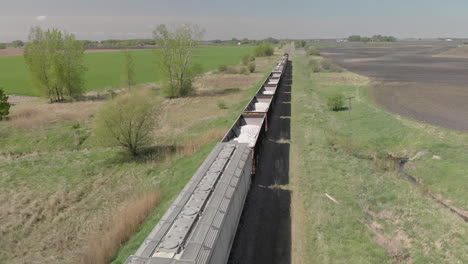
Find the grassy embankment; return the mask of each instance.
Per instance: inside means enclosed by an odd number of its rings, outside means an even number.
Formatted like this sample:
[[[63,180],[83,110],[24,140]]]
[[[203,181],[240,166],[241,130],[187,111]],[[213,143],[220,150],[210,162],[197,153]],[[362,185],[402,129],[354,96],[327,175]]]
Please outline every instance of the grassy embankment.
[[[123,61],[124,60],[122,52],[99,52],[85,53],[84,58],[84,63],[88,68],[85,79],[85,91],[90,91],[99,90],[107,88],[119,87]],[[33,87],[29,73],[22,56],[0,58],[0,87],[4,88],[7,94],[13,94],[35,96],[39,96],[40,92]],[[194,51],[194,59],[195,63],[200,63],[205,72],[215,69],[222,64],[229,65],[238,63],[240,55],[252,53],[254,46],[211,46],[209,47],[202,47]],[[158,58],[159,50],[133,50],[131,53],[134,59],[136,70],[137,83],[156,82],[159,80],[159,75],[156,65]]]
[[[142,84],[141,89],[148,89],[155,102],[160,104],[159,117],[160,125],[154,132],[156,139],[151,152],[138,161],[132,161],[117,148],[102,147],[92,134],[93,115],[102,102],[82,102],[58,104],[46,104],[34,101],[19,103],[12,108],[12,120],[0,123],[0,218],[3,222],[0,226],[0,263],[77,263],[83,254],[113,255],[114,263],[121,263],[135,251],[169,205],[227,129],[256,90],[260,82],[276,61],[277,57],[257,59],[258,72],[250,75],[226,74],[209,74],[197,80],[198,94],[192,97],[169,100],[161,100],[158,89],[149,89]],[[119,222],[116,217],[132,218],[136,215],[142,215],[138,208],[150,213],[149,218],[116,254],[101,251],[112,250],[96,244],[104,236],[115,233],[128,233],[130,227],[108,224]],[[86,245],[95,245],[98,251],[88,251]],[[221,100],[228,108],[220,109],[218,105]],[[18,114],[21,108],[29,109],[23,114]],[[219,63],[229,64],[230,58]],[[159,205],[153,210],[154,203]],[[155,190],[162,194],[160,198]]]
[[[291,186],[293,193],[293,263],[464,263],[468,257],[468,226],[461,218],[429,197],[428,191],[461,210],[468,210],[468,194],[466,190],[468,179],[468,135],[412,121],[381,110],[370,102],[368,94],[370,84],[367,78],[349,72],[337,73],[312,73],[308,64],[309,59],[320,61],[321,57],[306,57],[303,52],[295,52],[292,97]],[[326,109],[326,97],[335,92],[341,92],[347,96],[353,96],[351,119],[347,110],[335,112]],[[420,187],[412,184],[393,167],[396,157],[416,157],[406,165],[406,170],[421,183]],[[326,194],[337,200],[338,204],[328,198]]]

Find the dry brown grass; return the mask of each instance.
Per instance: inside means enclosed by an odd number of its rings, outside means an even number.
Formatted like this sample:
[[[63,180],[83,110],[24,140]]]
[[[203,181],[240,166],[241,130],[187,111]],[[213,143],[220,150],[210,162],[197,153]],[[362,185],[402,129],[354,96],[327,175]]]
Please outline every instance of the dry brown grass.
[[[19,128],[29,129],[32,128],[42,127],[52,123],[67,121],[82,121],[91,116],[95,113],[98,107],[103,102],[90,101],[66,103],[60,103],[50,104],[39,101],[25,103],[14,105],[11,110],[10,118],[7,123],[12,126]]]
[[[203,146],[213,141],[214,139],[219,140],[225,135],[226,131],[223,129],[212,129],[205,133],[201,136],[197,138],[189,140],[186,142],[182,143],[181,147],[179,149],[178,147],[177,155],[182,156],[187,156],[191,155],[197,151]]]
[[[119,247],[130,238],[149,214],[156,206],[159,203],[161,196],[159,191],[152,191],[144,194],[123,204],[120,209],[116,211],[112,217],[108,222],[109,224],[104,226],[103,229],[90,235],[86,242],[87,246],[79,262],[82,264],[101,264],[108,263]]]
[[[168,136],[182,133],[188,129],[201,121],[212,119],[225,115],[229,108],[220,110],[217,104],[220,100],[224,101],[228,106],[236,103],[243,98],[243,92],[261,79],[261,74],[253,74],[247,78],[243,75],[226,75],[222,74],[208,77],[203,77],[197,80],[196,84],[198,92],[205,92],[205,96],[197,96],[167,100],[162,102],[161,109],[158,114],[160,127],[154,132],[159,136]],[[222,90],[228,88],[238,88],[231,92],[223,93]],[[235,87],[239,84],[243,85]]]
[[[258,78],[258,74],[241,75],[237,74],[208,74],[196,79],[195,86],[198,91],[210,89],[211,90],[230,88],[236,87],[237,88],[246,88],[251,86]]]

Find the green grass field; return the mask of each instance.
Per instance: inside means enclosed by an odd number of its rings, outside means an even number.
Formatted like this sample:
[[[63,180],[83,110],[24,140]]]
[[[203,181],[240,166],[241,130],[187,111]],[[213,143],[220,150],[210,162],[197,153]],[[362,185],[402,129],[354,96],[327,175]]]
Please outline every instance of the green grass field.
[[[122,52],[95,52],[84,54],[84,63],[88,68],[85,79],[85,90],[90,91],[114,87],[120,87],[120,79],[123,62],[123,57]],[[31,81],[30,74],[21,55],[16,57],[0,57],[0,87],[4,88],[7,94],[15,94],[22,95],[39,96],[40,92],[34,87]],[[216,69],[219,65],[230,65],[238,63],[242,55],[252,53],[254,46],[211,46],[209,47],[202,47],[194,51],[194,62],[201,64],[205,72]],[[133,55],[136,68],[137,83],[156,82],[159,80],[159,73],[157,69],[158,50],[135,50],[130,53]]]
[[[296,52],[293,63],[291,162],[291,183],[293,191],[293,234],[294,239],[293,248],[297,249],[293,256],[294,263],[462,263],[468,258],[468,228],[461,218],[426,195],[427,190],[463,210],[468,210],[466,188],[468,165],[468,135],[415,122],[384,111],[373,105],[368,97],[369,83],[367,78],[349,72],[337,73],[313,73],[308,64],[309,60],[320,60],[320,57],[306,57],[303,52]],[[351,116],[347,110],[335,112],[328,110],[326,106],[327,96],[338,91],[347,96],[354,96]],[[414,157],[419,151],[426,151],[424,155],[411,161],[407,166],[407,171],[422,183],[422,188],[413,185],[394,168],[395,157]],[[326,194],[336,199],[338,203],[333,202]],[[441,159],[433,158],[434,154]]]

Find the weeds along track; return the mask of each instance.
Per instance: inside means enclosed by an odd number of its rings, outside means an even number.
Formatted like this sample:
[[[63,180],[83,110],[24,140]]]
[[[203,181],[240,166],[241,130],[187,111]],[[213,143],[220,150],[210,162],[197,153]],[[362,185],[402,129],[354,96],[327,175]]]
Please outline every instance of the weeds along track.
[[[226,263],[229,258],[231,249],[247,195],[249,191],[252,179],[259,165],[263,140],[269,129],[269,122],[277,94],[277,88],[283,81],[283,77],[288,65],[289,54],[285,53],[248,104],[221,141],[215,147],[169,208],[161,219],[136,252],[126,260],[126,264],[173,263]]]

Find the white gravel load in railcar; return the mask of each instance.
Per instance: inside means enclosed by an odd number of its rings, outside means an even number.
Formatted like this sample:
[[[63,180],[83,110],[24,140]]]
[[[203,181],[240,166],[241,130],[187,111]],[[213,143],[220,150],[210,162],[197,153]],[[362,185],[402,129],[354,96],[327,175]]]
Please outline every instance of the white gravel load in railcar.
[[[254,111],[265,112],[268,110],[269,106],[269,104],[267,103],[255,103],[254,106]]]
[[[238,129],[237,127],[236,131],[237,137],[232,140],[235,141],[239,143],[244,143],[248,144],[248,146],[253,148],[254,147],[259,133],[261,128],[260,126],[252,125],[245,125],[239,128],[241,129]]]

